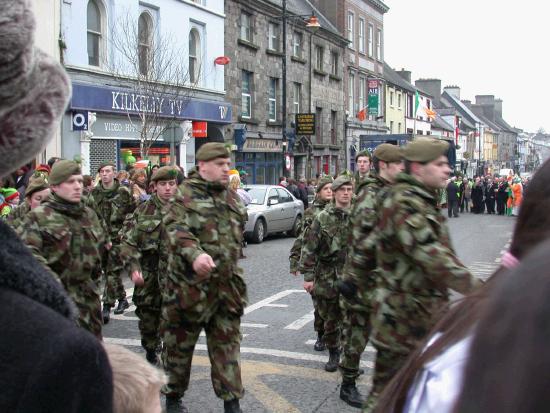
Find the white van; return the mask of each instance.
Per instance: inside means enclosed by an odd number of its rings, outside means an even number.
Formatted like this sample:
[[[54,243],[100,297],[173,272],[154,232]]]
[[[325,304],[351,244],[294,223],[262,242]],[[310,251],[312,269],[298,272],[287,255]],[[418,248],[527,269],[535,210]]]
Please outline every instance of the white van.
[[[513,169],[500,169],[499,174],[500,177],[507,177],[511,175],[512,177],[514,174],[514,173]]]

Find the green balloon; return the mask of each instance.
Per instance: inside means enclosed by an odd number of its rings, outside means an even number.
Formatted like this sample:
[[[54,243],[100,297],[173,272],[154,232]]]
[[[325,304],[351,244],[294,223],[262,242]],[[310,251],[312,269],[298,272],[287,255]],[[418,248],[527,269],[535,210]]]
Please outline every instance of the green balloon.
[[[131,155],[127,157],[125,161],[126,164],[135,164],[136,162],[136,158],[132,155]]]

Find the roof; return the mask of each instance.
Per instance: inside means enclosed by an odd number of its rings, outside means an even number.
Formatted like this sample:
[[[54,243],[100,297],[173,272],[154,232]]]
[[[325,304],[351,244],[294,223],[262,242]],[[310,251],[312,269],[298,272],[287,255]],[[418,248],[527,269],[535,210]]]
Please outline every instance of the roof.
[[[416,90],[415,86],[408,82],[404,79],[384,61],[384,66],[383,75],[384,79],[389,83],[393,85],[414,93]]]
[[[441,129],[449,131],[454,132],[454,127],[452,126],[439,115],[439,113],[436,113],[436,116],[432,124],[432,128],[435,127],[439,129]]]
[[[474,124],[480,120],[462,101],[451,94],[444,90],[442,94],[442,99],[444,98],[449,104],[457,109],[464,115],[469,119],[470,123],[473,122]]]

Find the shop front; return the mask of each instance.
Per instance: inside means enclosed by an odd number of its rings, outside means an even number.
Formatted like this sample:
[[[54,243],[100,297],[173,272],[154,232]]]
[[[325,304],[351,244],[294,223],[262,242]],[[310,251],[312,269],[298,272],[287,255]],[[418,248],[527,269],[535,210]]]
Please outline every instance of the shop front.
[[[282,148],[279,141],[275,139],[247,138],[242,148],[235,153],[235,165],[238,170],[243,170],[247,172],[246,184],[278,184],[279,177],[283,175],[282,170]]]

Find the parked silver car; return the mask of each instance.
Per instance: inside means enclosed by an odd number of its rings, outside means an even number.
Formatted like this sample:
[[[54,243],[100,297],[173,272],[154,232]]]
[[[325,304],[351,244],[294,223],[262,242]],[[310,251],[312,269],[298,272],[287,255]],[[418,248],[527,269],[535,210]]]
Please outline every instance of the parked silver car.
[[[253,201],[247,206],[248,216],[248,220],[245,227],[245,236],[255,243],[261,243],[268,234],[279,233],[285,232],[292,236],[296,236],[298,225],[303,216],[304,210],[303,202],[297,199],[287,190],[281,186],[271,185],[250,185],[245,188]]]

